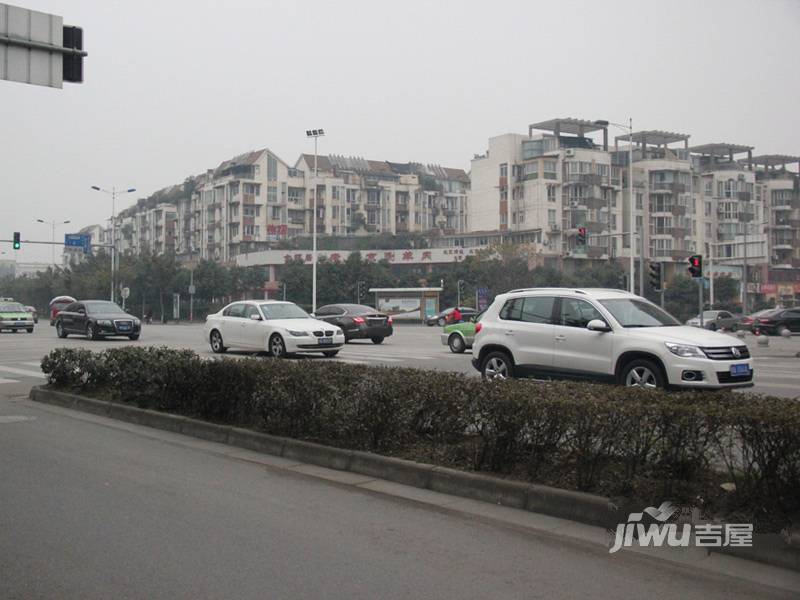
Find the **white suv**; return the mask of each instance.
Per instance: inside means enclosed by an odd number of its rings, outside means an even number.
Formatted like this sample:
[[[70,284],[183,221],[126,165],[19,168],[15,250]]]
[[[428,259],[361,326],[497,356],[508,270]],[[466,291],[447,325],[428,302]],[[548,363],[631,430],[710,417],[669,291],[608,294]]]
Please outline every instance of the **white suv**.
[[[472,364],[487,379],[527,376],[597,380],[648,388],[695,388],[716,389],[752,386],[753,368],[748,347],[732,336],[682,325],[665,311],[643,298],[623,291],[600,289],[533,288],[517,290],[497,296],[476,327]]]

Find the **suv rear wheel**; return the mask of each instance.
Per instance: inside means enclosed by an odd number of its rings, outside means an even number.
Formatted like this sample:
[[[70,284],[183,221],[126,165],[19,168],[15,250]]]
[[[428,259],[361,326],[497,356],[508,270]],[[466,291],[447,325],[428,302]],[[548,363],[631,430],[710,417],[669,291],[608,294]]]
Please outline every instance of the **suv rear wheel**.
[[[484,379],[490,381],[508,379],[513,377],[513,363],[510,357],[507,353],[499,351],[489,352],[481,364],[481,374]]]
[[[643,359],[638,359],[632,361],[626,365],[621,374],[621,381],[624,386],[629,387],[640,387],[646,389],[661,389],[665,388],[665,381],[660,367],[651,361]]]

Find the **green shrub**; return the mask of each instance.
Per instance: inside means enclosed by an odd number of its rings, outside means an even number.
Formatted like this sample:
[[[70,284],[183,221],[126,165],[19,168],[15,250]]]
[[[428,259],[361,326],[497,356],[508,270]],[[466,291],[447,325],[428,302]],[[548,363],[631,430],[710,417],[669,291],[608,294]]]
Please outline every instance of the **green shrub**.
[[[800,402],[734,393],[667,393],[584,383],[541,384],[523,380],[489,383],[465,375],[403,368],[366,367],[321,360],[233,359],[203,360],[190,351],[147,347],[128,347],[95,353],[85,350],[53,350],[41,363],[51,385],[139,406],[346,448],[373,451],[585,491],[656,505],[665,499],[701,505],[706,511],[771,514],[790,519],[800,513]],[[735,492],[722,492],[720,482],[735,482]]]

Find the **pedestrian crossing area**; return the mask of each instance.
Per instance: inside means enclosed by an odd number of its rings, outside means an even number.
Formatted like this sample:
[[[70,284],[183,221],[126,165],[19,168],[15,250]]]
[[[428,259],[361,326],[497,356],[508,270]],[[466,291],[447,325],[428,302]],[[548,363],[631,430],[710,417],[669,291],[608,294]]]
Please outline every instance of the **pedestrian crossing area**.
[[[41,371],[41,363],[38,361],[26,361],[28,362],[10,363],[4,363],[0,364],[0,385],[7,384],[16,384],[25,381],[36,380],[36,382],[43,382],[46,378],[45,374]]]

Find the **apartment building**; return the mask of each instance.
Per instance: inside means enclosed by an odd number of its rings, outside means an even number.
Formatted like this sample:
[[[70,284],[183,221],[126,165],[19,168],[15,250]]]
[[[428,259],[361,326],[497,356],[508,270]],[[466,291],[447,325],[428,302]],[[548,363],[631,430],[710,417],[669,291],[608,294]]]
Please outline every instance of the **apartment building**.
[[[306,184],[301,201],[307,199],[309,214],[306,224],[310,233],[313,210],[317,211],[317,233],[332,235],[346,235],[364,233],[393,233],[424,232],[436,229],[451,233],[465,231],[468,227],[467,194],[469,187],[469,177],[463,170],[416,163],[396,163],[333,155],[315,155],[302,154],[295,165],[296,172],[305,174]],[[301,190],[292,191],[300,198]]]
[[[126,209],[115,217],[116,229],[114,236],[117,251],[124,254],[129,253],[138,255],[144,253],[162,254],[175,252],[177,237],[177,209],[175,204],[171,202],[148,202],[141,198],[135,206]],[[178,185],[158,191],[154,196],[174,194]],[[109,242],[112,238],[110,229],[106,228],[105,237]]]
[[[535,252],[547,256],[567,256],[577,259],[608,259],[622,254],[621,234],[623,230],[621,167],[612,163],[612,155],[608,150],[608,127],[587,120],[562,117],[529,125],[528,135],[510,133],[490,138],[487,153],[474,156],[471,165],[471,186],[469,202],[469,222],[473,231],[525,232]],[[586,244],[577,243],[580,228],[586,228]],[[602,132],[602,142],[598,143],[588,136],[595,132]]]
[[[645,130],[615,137],[612,163],[622,169],[625,208],[622,217],[624,230],[629,232],[630,214],[628,198],[631,187],[628,182],[630,171],[628,167],[631,154],[633,159],[633,191],[634,203],[633,212],[635,237],[635,255],[639,255],[643,248],[645,258],[662,264],[665,276],[669,278],[677,271],[683,270],[687,258],[698,251],[698,232],[703,230],[703,215],[698,206],[698,181],[693,171],[691,157],[688,147],[689,135],[658,130]],[[627,249],[629,245],[629,238],[625,237],[622,245]],[[619,147],[619,141],[628,143],[627,147]]]

